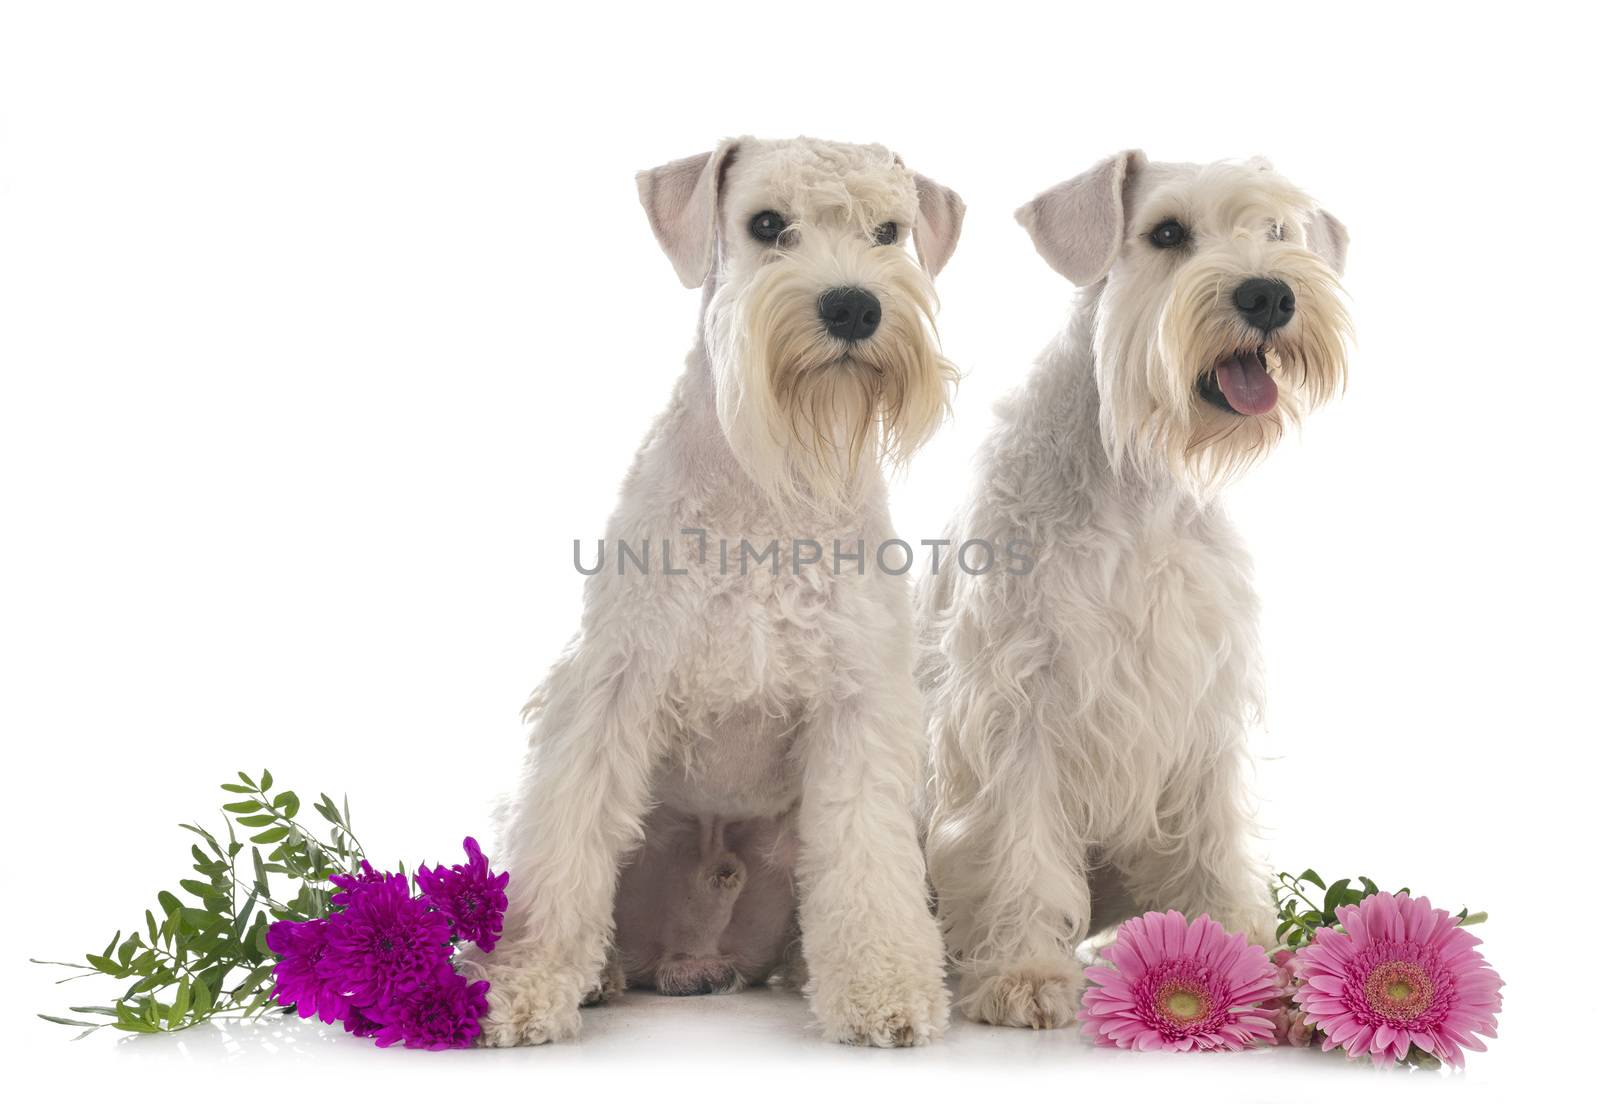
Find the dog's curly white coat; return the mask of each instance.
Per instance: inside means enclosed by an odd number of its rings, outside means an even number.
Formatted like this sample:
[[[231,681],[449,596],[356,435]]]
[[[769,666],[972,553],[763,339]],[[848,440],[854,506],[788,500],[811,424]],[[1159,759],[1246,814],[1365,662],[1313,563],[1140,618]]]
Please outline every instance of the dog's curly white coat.
[[[1264,164],[1157,165],[1130,151],[1042,195],[1017,213],[1052,266],[1084,288],[1066,331],[1046,350],[1024,388],[999,409],[999,423],[983,448],[976,488],[955,519],[951,532],[1031,544],[1037,563],[1031,574],[930,574],[919,587],[920,670],[931,743],[927,852],[941,919],[962,973],[962,1008],[976,1020],[1017,1026],[1054,1027],[1072,1019],[1082,983],[1074,948],[1084,937],[1142,908],[1177,908],[1269,939],[1266,879],[1251,856],[1244,779],[1245,729],[1260,707],[1255,609],[1246,552],[1213,496],[1218,484],[1270,448],[1284,428],[1342,386],[1348,326],[1337,279],[1345,248],[1344,228]],[[1258,341],[1281,392],[1274,410],[1248,417],[1201,400],[1196,387],[1223,359]],[[1266,338],[1254,334],[1230,301],[1233,288],[1252,275],[1284,280],[1297,298],[1294,320]],[[1157,249],[1148,234],[1170,218],[1188,231],[1181,248]]]
[[[932,276],[953,251],[963,208],[956,194],[909,171],[885,148],[809,141],[744,140],[639,175],[640,194],[656,235],[686,286],[704,286],[700,334],[671,402],[643,442],[606,531],[607,544],[650,542],[658,561],[652,572],[604,570],[587,581],[581,630],[527,707],[532,726],[526,769],[504,830],[500,863],[511,872],[507,934],[495,953],[472,966],[492,981],[483,1041],[502,1046],[569,1038],[578,1032],[580,1001],[599,986],[612,939],[619,864],[640,851],[652,807],[703,819],[775,818],[798,838],[794,872],[809,999],[828,1039],[885,1046],[923,1044],[947,1023],[942,941],[931,913],[913,806],[921,765],[920,703],[913,681],[909,594],[903,580],[873,569],[871,549],[892,536],[880,461],[904,458],[937,427],[954,374],[931,333]],[[868,287],[882,302],[883,320],[875,337],[851,346],[828,336],[817,315],[821,292],[840,285]],[[864,573],[825,562],[795,569],[786,543],[795,536],[868,549]],[[718,542],[762,548],[771,537],[785,546],[776,565],[720,571]],[[756,240],[748,230],[753,214],[779,211],[790,227],[775,244]],[[888,221],[912,231],[922,267],[901,243],[878,245],[873,234]],[[660,570],[661,540],[671,541],[675,576]]]

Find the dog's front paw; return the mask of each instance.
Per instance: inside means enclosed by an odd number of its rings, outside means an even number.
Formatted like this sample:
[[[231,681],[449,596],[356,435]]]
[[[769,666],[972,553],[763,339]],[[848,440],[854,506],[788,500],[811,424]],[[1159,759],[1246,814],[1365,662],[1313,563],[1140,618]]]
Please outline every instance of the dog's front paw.
[[[824,1032],[830,1040],[849,1044],[882,1047],[923,1046],[942,1033],[948,1022],[948,994],[941,976],[925,971],[919,974],[869,974],[851,978],[831,993],[820,986],[812,1001]]]
[[[495,1047],[533,1045],[577,1037],[580,1023],[579,1007],[586,990],[579,971],[572,967],[552,965],[531,957],[513,956],[503,960],[492,958],[478,966],[473,973],[489,980],[488,1015],[481,1020],[480,1045]]]
[[[970,1019],[995,1025],[1036,1029],[1051,1029],[1067,1026],[1075,1017],[1083,987],[1082,967],[1072,959],[1057,962],[1034,964],[969,977],[963,981],[961,1004],[962,1011]]]

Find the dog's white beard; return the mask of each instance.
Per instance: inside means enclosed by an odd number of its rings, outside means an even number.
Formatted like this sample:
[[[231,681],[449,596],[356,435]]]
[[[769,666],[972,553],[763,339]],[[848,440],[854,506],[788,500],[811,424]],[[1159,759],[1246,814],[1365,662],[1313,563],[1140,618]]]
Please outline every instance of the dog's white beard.
[[[740,464],[780,511],[840,515],[859,506],[865,473],[883,465],[900,466],[933,434],[948,410],[948,392],[958,373],[940,352],[932,321],[934,298],[930,283],[902,249],[882,248],[844,257],[784,250],[743,284],[720,289],[707,314],[706,339],[716,387],[719,421]],[[859,285],[879,298],[883,316],[875,335],[850,345],[829,336],[818,317],[817,302],[823,289]]]
[[[1102,439],[1115,467],[1126,465],[1148,472],[1161,468],[1205,494],[1270,451],[1289,427],[1344,388],[1351,326],[1336,276],[1313,252],[1283,243],[1273,247],[1265,265],[1252,266],[1232,250],[1190,260],[1176,281],[1140,287],[1137,283],[1105,289],[1097,315],[1094,337]],[[1217,409],[1198,397],[1197,384],[1231,354],[1264,345],[1266,369],[1278,387],[1278,403],[1268,413],[1244,416]],[[1231,291],[1243,278],[1263,270],[1288,283],[1296,294],[1294,320],[1263,342],[1232,308]]]

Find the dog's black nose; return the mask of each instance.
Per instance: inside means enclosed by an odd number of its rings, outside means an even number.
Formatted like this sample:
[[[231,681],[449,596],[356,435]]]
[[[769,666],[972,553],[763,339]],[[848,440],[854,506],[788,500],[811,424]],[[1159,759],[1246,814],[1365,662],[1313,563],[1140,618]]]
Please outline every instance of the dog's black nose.
[[[862,341],[872,336],[881,321],[881,307],[878,298],[867,290],[857,287],[842,287],[828,290],[818,300],[819,315],[829,334],[838,339],[851,342]]]
[[[1280,280],[1265,278],[1252,278],[1241,283],[1233,294],[1234,304],[1245,320],[1265,334],[1270,333],[1286,324],[1294,315],[1296,303],[1292,289]]]

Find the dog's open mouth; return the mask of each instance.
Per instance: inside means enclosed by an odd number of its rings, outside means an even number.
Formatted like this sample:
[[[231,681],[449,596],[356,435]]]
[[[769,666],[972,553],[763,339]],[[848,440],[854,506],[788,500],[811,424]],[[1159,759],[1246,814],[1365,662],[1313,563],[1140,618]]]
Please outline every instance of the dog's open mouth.
[[[1278,389],[1266,366],[1267,350],[1263,345],[1252,349],[1237,352],[1219,361],[1212,371],[1199,380],[1197,388],[1201,397],[1216,407],[1240,415],[1251,416],[1269,413],[1277,403]]]

